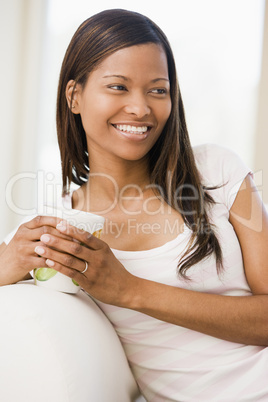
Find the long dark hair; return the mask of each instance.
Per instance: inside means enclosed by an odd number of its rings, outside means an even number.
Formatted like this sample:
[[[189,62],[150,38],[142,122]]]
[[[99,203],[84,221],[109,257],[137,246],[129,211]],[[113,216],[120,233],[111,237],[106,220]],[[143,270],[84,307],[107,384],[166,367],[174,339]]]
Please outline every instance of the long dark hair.
[[[57,132],[62,164],[63,195],[68,194],[71,182],[82,186],[89,178],[89,166],[86,136],[79,114],[73,114],[67,102],[65,94],[67,83],[72,80],[84,87],[90,73],[108,56],[120,49],[136,45],[151,43],[160,44],[166,53],[170,83],[172,107],[170,115],[161,135],[148,154],[151,182],[161,189],[161,196],[167,203],[180,212],[185,223],[192,231],[191,241],[178,266],[179,273],[184,277],[188,268],[215,252],[218,273],[221,266],[222,255],[220,246],[212,225],[209,221],[206,210],[208,206],[214,202],[202,184],[195,162],[188,134],[183,104],[178,82],[174,58],[168,39],[159,27],[148,18],[138,13],[120,9],[114,9],[101,12],[91,17],[82,23],[75,33],[66,52],[62,65],[59,81],[57,103]],[[193,197],[193,188],[197,196]]]

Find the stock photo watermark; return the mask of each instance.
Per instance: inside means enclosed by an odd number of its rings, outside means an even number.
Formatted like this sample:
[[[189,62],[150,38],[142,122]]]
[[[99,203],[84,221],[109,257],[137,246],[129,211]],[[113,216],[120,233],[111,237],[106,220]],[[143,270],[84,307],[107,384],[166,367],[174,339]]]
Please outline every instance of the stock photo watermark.
[[[108,205],[98,210],[89,210],[95,214],[104,215],[110,213],[116,208],[120,210],[124,215],[130,217],[123,223],[119,223],[109,220],[104,224],[109,225],[109,230],[115,237],[119,237],[123,233],[142,233],[146,234],[173,233],[178,233],[179,229],[179,221],[171,222],[168,218],[162,225],[156,220],[160,215],[171,214],[174,209],[184,216],[197,214],[195,210],[186,212],[181,210],[182,200],[182,195],[187,189],[187,196],[184,196],[185,201],[198,201],[200,194],[195,187],[189,184],[178,186],[172,195],[169,191],[168,198],[168,203],[159,202],[155,204],[155,200],[165,199],[164,190],[161,186],[155,184],[151,184],[142,188],[135,184],[128,184],[120,189],[116,181],[112,176],[105,174],[92,174],[90,179],[107,180],[112,196]],[[21,216],[38,215],[46,214],[46,208],[48,205],[54,208],[62,208],[62,185],[52,172],[45,172],[40,170],[36,172],[22,172],[11,177],[6,186],[6,203],[9,209],[14,213]],[[261,231],[262,227],[262,218],[261,214],[255,214],[257,200],[252,190],[251,201],[251,211],[246,219],[232,212],[232,216],[245,226],[254,230]],[[22,186],[25,181],[34,189],[35,194],[36,204],[31,208],[25,208],[20,205],[18,197],[14,197],[14,191],[17,187]],[[256,186],[261,196],[261,191],[263,184],[263,175],[262,171],[258,171],[254,175]],[[235,198],[238,188],[236,186],[243,183],[238,183],[232,188],[228,188],[228,198]],[[202,221],[199,220],[192,229],[204,232],[208,229],[202,225]],[[82,210],[88,194],[81,193],[82,197],[78,202]],[[147,222],[139,222],[138,215],[148,216]],[[138,201],[138,208],[133,210],[133,201]],[[150,196],[144,196],[149,191]],[[213,189],[210,192],[213,198]],[[169,206],[173,204],[173,209]],[[76,210],[72,210],[73,215]],[[243,187],[239,190],[243,191]]]

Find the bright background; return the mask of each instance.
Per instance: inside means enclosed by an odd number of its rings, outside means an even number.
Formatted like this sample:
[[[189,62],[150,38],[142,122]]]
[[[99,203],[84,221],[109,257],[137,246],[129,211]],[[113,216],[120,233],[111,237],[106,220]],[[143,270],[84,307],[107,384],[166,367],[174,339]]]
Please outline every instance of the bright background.
[[[0,233],[1,238],[20,221],[23,215],[34,212],[35,205],[49,194],[53,196],[61,191],[60,164],[55,125],[55,109],[57,84],[61,62],[70,39],[80,23],[95,13],[108,8],[123,8],[140,12],[154,20],[167,34],[174,52],[192,145],[207,142],[217,143],[234,149],[256,174],[256,180],[265,202],[268,202],[268,164],[265,153],[268,146],[266,106],[268,102],[267,52],[268,30],[267,7],[265,12],[265,0],[168,0],[158,3],[152,0],[116,1],[100,0],[93,2],[86,0],[25,0],[0,0],[0,18],[1,82],[2,94],[0,100],[0,154],[1,166],[0,189],[1,224]]]

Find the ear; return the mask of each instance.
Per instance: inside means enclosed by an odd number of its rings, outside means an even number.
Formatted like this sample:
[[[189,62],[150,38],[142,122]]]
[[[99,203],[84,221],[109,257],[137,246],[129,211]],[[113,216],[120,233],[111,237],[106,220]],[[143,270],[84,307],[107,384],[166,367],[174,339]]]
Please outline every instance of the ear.
[[[80,113],[79,106],[79,84],[77,84],[74,80],[70,80],[67,84],[65,93],[66,95],[67,102],[70,109],[74,114],[78,114]]]

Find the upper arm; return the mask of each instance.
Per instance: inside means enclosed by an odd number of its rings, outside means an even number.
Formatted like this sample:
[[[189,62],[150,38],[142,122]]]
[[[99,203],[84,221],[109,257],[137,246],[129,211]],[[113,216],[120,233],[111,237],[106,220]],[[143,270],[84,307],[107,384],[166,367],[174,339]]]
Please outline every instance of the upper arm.
[[[0,256],[1,254],[5,249],[7,246],[5,242],[2,242],[0,245]]]
[[[238,238],[242,251],[245,272],[248,283],[251,289],[254,294],[268,294],[268,215],[259,195],[252,178],[249,174],[243,182],[230,211],[230,222],[233,226]]]

